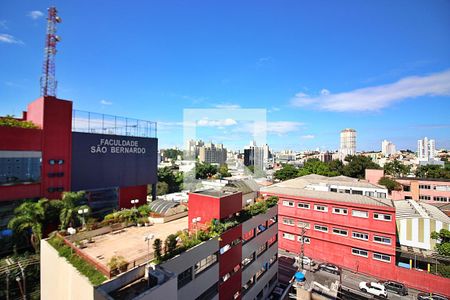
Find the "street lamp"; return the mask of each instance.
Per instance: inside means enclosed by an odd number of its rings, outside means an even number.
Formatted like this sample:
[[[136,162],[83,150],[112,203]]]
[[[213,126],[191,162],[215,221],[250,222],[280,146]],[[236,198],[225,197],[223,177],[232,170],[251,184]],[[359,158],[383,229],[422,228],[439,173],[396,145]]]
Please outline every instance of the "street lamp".
[[[79,216],[80,214],[82,218],[82,224],[84,228],[85,226],[85,213],[86,215],[89,211],[89,209],[87,208],[82,208],[84,209],[79,209],[78,212]]]
[[[196,235],[196,239],[198,239],[198,225],[197,223],[201,221],[201,217],[195,217],[197,218],[193,218],[192,221],[192,222],[195,226]]]
[[[130,203],[134,206],[133,207],[137,206],[135,205],[139,203],[139,199],[134,199],[130,201],[132,202]]]
[[[148,248],[148,256],[150,260],[150,241],[154,239],[154,234],[151,233],[149,234],[144,237],[144,241],[147,242]]]

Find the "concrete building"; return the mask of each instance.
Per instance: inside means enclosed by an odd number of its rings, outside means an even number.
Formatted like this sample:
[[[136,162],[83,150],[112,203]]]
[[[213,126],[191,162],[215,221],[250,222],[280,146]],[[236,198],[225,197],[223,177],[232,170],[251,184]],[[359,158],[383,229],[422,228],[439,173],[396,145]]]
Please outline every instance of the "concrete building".
[[[433,231],[439,232],[442,229],[450,230],[450,218],[446,215],[438,208],[432,205],[426,203],[413,201],[414,200],[399,200],[394,202],[396,210],[396,222],[398,234],[398,239],[401,246],[410,247],[427,250],[433,250],[436,244],[436,240],[431,239],[430,236]]]
[[[199,148],[199,161],[203,163],[216,164],[221,165],[226,163],[227,157],[227,149],[223,147],[223,144],[218,144],[216,145],[212,143],[209,143],[204,145]]]
[[[340,134],[340,147],[339,152],[341,161],[342,160],[344,160],[346,156],[351,155],[355,155],[356,153],[356,130],[348,128],[343,130],[342,130]]]
[[[412,200],[428,202],[450,202],[450,180],[446,179],[440,179],[402,178],[398,178],[395,180],[401,184],[401,190],[397,191],[392,191],[392,200]]]
[[[245,150],[244,148],[244,165],[248,167],[249,166],[254,166],[256,170],[257,169],[262,170],[266,170],[268,166],[269,160],[272,156],[268,145],[267,144],[262,146],[256,146],[256,142],[253,141]]]
[[[185,159],[192,160],[196,160],[199,155],[200,147],[204,146],[205,143],[201,140],[189,140],[188,142],[187,140],[186,151],[186,155]]]
[[[296,178],[261,189],[263,195],[275,195],[279,197],[279,248],[294,253],[299,253],[303,242],[305,255],[314,259],[326,261],[351,270],[380,277],[385,274],[390,272],[395,266],[396,225],[395,220],[395,209],[391,200],[375,198],[369,196],[331,192],[307,189],[296,184]]]
[[[65,241],[84,259],[109,277],[107,281],[95,287],[51,247],[47,241],[42,240],[41,263],[41,294],[43,299],[91,299],[102,300],[119,299],[123,300],[140,299],[266,299],[276,285],[278,278],[278,208],[275,202],[263,213],[243,218],[242,192],[206,190],[189,194],[189,217],[162,224],[156,224],[145,230],[146,234],[152,233],[157,237],[162,239],[170,233],[188,227],[191,235],[199,235],[199,230],[204,229],[213,222],[229,225],[219,235],[211,238],[157,265],[149,265],[145,263],[154,256],[150,252],[147,260],[140,263],[138,259],[129,259],[129,269],[118,276],[111,275],[110,271],[104,266],[107,253],[122,253],[128,250],[128,256],[140,252],[139,248],[147,249],[147,244],[142,239],[136,239],[141,233],[132,233],[143,229],[133,227],[125,229],[126,234],[120,236],[107,232],[94,238],[95,246],[76,250],[73,242],[77,237],[66,238]],[[87,233],[83,233],[81,238],[86,238]],[[97,255],[100,251],[105,255]],[[60,283],[55,287],[55,282]],[[178,223],[172,226],[172,222]]]
[[[418,156],[419,165],[444,165],[444,162],[440,160],[437,156],[437,153],[434,139],[429,139],[426,137],[423,139],[418,141],[417,158]]]
[[[396,154],[396,146],[391,141],[383,140],[382,143],[381,149],[383,156],[388,157],[392,155]]]

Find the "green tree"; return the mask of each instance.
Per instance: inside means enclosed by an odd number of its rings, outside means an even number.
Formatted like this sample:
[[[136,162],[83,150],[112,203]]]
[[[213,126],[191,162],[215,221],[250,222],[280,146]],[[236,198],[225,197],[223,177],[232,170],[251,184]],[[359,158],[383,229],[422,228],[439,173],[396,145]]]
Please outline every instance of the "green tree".
[[[389,193],[394,190],[401,190],[401,184],[394,180],[388,177],[382,177],[378,182],[378,184],[385,186],[388,189]]]
[[[296,167],[290,164],[287,164],[283,165],[282,169],[278,170],[274,173],[274,178],[282,181],[295,178],[301,176],[297,173],[299,173],[299,169]]]
[[[219,173],[221,177],[227,177],[231,176],[231,174],[228,169],[228,165],[226,164],[222,164],[219,168]]]
[[[403,164],[402,162],[396,159],[395,160],[391,162],[387,162],[384,166],[384,168],[385,174],[397,177],[407,176],[410,171],[411,167]]]
[[[350,155],[345,158],[345,161],[349,162],[344,167],[343,175],[356,178],[364,178],[365,176],[365,170],[368,169],[380,169],[380,166],[372,161],[370,157],[368,157],[361,155]]]
[[[210,177],[216,174],[218,170],[217,167],[208,163],[196,163],[195,169],[196,168],[195,172],[196,172],[195,178],[198,179],[205,179]]]
[[[162,243],[161,239],[158,238],[154,240],[153,247],[154,252],[156,260],[160,261],[162,257]]]
[[[17,127],[33,129],[39,128],[35,124],[29,121],[25,121],[14,118],[14,116],[10,115],[6,115],[8,116],[2,117],[0,119],[0,128],[1,126],[8,127]]]
[[[61,203],[62,204],[60,213],[59,218],[60,216],[60,223],[61,229],[65,230],[69,225],[76,226],[81,221],[81,217],[78,213],[78,209],[82,208],[82,205],[85,200],[85,191],[80,191],[78,192],[63,192]]]
[[[8,228],[13,229],[16,233],[21,234],[31,229],[31,235],[30,240],[32,245],[36,252],[39,252],[40,242],[42,238],[43,230],[43,224],[45,220],[45,211],[44,206],[46,205],[47,199],[42,199],[37,202],[29,201],[24,202],[20,206],[15,209],[15,216],[10,220],[8,224]]]
[[[157,195],[159,196],[164,195],[169,193],[169,185],[165,182],[158,182],[156,186],[157,190]]]
[[[166,149],[162,151],[163,153],[163,157],[172,160],[177,160],[179,155],[180,156],[182,160],[183,156],[183,151],[176,149]]]
[[[164,193],[171,193],[180,191],[182,186],[183,178],[183,174],[182,172],[174,171],[169,167],[166,167],[158,169],[158,183],[162,182],[166,183],[168,187],[168,191]],[[163,185],[160,189],[164,189]],[[158,192],[158,186],[157,188],[157,194]]]
[[[165,243],[165,253],[170,255],[173,254],[177,246],[177,235],[173,234],[171,234],[166,238]]]
[[[432,232],[431,234],[431,238],[437,240],[438,242],[436,245],[436,249],[440,255],[449,256],[450,256],[450,231],[446,229],[442,229],[438,232]]]
[[[425,178],[449,179],[450,179],[450,165],[445,165],[444,167],[439,165],[426,165],[418,167],[415,173],[416,177]]]
[[[304,163],[303,167],[299,169],[299,175],[302,176],[310,174],[314,174],[326,176],[335,176],[339,175],[339,173],[331,171],[329,164],[323,162],[318,159],[314,158],[315,159],[309,159]]]
[[[330,171],[336,174],[341,175],[343,174],[344,166],[343,162],[341,160],[337,159],[336,159],[329,162],[328,163]]]

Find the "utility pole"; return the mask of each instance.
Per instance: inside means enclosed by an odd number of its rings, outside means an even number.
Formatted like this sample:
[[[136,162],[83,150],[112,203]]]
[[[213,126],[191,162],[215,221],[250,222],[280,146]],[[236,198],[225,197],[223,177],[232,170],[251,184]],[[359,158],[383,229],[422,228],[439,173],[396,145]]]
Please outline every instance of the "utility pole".
[[[19,260],[18,263],[18,265],[21,271],[23,283],[23,299],[26,300],[26,280],[25,276],[24,269],[21,264]]]
[[[301,228],[301,237],[300,241],[301,245],[301,268],[303,271],[304,267],[304,259],[303,261],[304,253],[304,236],[307,230],[305,226],[303,225]]]

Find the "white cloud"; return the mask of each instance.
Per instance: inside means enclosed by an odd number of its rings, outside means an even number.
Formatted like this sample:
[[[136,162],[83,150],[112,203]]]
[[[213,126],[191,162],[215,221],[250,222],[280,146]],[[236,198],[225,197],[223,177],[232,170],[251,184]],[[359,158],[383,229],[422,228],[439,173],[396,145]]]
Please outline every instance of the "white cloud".
[[[313,139],[316,137],[314,135],[308,134],[309,135],[304,135],[300,137],[303,139]]]
[[[36,10],[35,11],[31,11],[27,14],[31,19],[36,20],[44,16],[44,13],[40,11]]]
[[[274,122],[267,122],[266,128],[267,132],[267,133],[280,134],[278,135],[286,134],[292,132],[299,131],[300,127],[304,125],[305,124],[300,122],[284,121],[276,121]]]
[[[241,106],[237,104],[218,104],[214,106],[215,108],[222,109],[237,109],[241,108]]]
[[[102,99],[100,102],[102,105],[112,105],[112,102]]]
[[[330,91],[326,89],[322,89],[320,92],[321,95],[326,96],[330,94]]]
[[[198,126],[207,127],[220,127],[236,125],[238,123],[233,119],[229,118],[220,120],[210,120],[207,118],[205,118],[198,121],[197,120],[197,124]]]
[[[350,111],[375,111],[389,106],[397,102],[412,98],[423,96],[446,96],[450,95],[450,69],[442,72],[424,76],[413,76],[403,78],[394,83],[357,89],[352,91],[333,94],[327,90],[323,90],[319,96],[310,96],[304,93],[297,93],[291,102],[294,106],[303,107],[309,106],[315,108],[324,110],[341,112]]]
[[[11,44],[25,44],[20,40],[11,35],[7,34],[0,34],[0,42]]]

